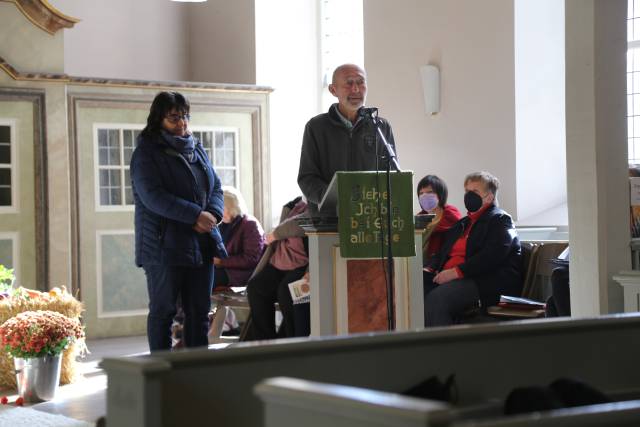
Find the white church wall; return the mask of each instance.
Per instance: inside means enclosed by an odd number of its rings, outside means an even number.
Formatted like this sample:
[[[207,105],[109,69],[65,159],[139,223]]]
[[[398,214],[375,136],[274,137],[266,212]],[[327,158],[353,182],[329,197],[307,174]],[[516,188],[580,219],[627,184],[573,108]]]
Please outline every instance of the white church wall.
[[[190,70],[187,80],[224,83],[251,84],[256,84],[256,58],[255,11],[254,0],[210,0],[203,3],[181,3],[188,11],[188,19],[185,29],[188,33],[187,49],[189,57]],[[280,11],[278,15],[283,15],[281,7],[276,7]]]
[[[483,1],[463,0],[454,2],[406,0],[399,3],[380,0],[364,1],[365,60],[369,81],[369,105],[380,107],[380,115],[389,119],[393,127],[401,168],[415,171],[414,184],[427,173],[439,175],[449,186],[450,202],[463,209],[463,181],[466,174],[478,170],[487,170],[498,176],[503,184],[499,198],[501,206],[516,216],[516,162],[514,94],[514,3],[506,0]],[[441,111],[433,117],[425,113],[419,67],[428,64],[440,67]]]
[[[94,0],[50,0],[51,4],[64,14],[81,19],[72,30],[64,30],[64,72],[76,76],[153,80],[189,80],[189,53],[188,49],[189,35],[187,28],[187,12],[189,5],[170,1],[140,0],[133,1],[123,0],[98,1]]]

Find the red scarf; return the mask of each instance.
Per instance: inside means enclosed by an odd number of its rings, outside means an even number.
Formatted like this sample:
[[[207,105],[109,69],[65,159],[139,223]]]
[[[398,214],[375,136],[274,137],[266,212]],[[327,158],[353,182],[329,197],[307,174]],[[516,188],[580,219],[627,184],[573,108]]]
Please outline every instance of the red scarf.
[[[443,270],[455,268],[458,274],[458,278],[464,277],[463,272],[457,267],[466,261],[466,246],[468,237],[473,226],[479,218],[492,204],[487,204],[477,211],[475,212],[468,212],[467,216],[470,220],[462,234],[453,245],[449,254],[449,258],[445,264]]]

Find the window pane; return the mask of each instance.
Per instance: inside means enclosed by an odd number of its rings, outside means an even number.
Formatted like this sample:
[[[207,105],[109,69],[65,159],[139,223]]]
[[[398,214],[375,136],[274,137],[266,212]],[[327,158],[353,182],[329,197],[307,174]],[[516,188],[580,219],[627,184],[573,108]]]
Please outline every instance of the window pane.
[[[110,206],[116,206],[125,204],[133,204],[129,167],[132,155],[137,145],[137,138],[142,131],[135,129],[98,129],[98,162],[101,167],[98,172],[98,189],[101,205]]]
[[[204,148],[209,150],[210,153],[213,144],[212,139],[213,141],[213,133],[211,132],[204,132],[202,141]]]
[[[120,147],[111,147],[109,151],[109,164],[112,165],[120,165]]]
[[[225,148],[228,149],[233,149],[235,140],[235,133],[231,132],[227,132],[224,134]]]
[[[128,147],[132,147],[134,146],[133,141],[133,131],[131,130],[123,130],[123,146]]]
[[[0,190],[0,206],[11,206],[12,203],[11,198],[11,188],[1,187]]]
[[[108,142],[108,131],[105,129],[99,129],[98,132],[98,146],[101,147],[106,147]]]
[[[99,171],[99,183],[100,187],[105,187],[109,186],[109,170],[103,169]]]
[[[110,205],[110,193],[108,188],[101,188],[100,191],[100,204],[103,205]]]
[[[217,173],[220,178],[222,185],[225,185],[232,186],[236,187],[235,176],[235,171],[233,170],[226,169],[222,169],[220,170],[216,170]]]
[[[636,136],[640,136],[640,134],[639,135],[636,135],[635,132],[636,129],[640,132],[640,116],[635,116],[631,119],[633,119],[633,127],[634,133],[632,136],[636,137]]]
[[[99,165],[108,165],[108,155],[109,153],[108,148],[99,148]]]
[[[640,92],[639,94],[633,95],[632,94],[633,99],[633,103],[632,108],[634,108],[627,113],[630,115],[634,115],[640,113]]]
[[[3,264],[7,268],[13,268],[14,263],[13,262],[13,240],[9,239],[0,239],[0,264]]]
[[[133,195],[131,187],[126,187],[125,190],[125,201],[127,205],[133,205],[134,203]]]
[[[108,132],[108,146],[111,147],[118,147],[119,145],[119,130],[115,129],[109,129]]]
[[[129,169],[125,169],[124,174],[125,175],[124,180],[125,200],[125,204],[128,205],[133,205],[133,196],[132,192],[130,175],[130,171]]]
[[[235,156],[233,152],[234,151],[226,151],[225,154],[225,166],[235,166]]]
[[[631,17],[640,17],[640,0],[633,0],[634,5],[633,6],[633,16]]]
[[[0,168],[0,186],[4,187],[7,186],[11,187],[11,169],[9,168]]]
[[[130,148],[126,147],[125,146],[123,156],[124,154],[124,165],[129,165],[131,161],[131,157],[133,152],[133,148]]]
[[[11,142],[10,139],[10,126],[0,126],[0,142],[7,142],[5,143]]]
[[[638,163],[640,162],[640,138],[633,138],[633,151],[635,162]]]
[[[120,171],[116,170],[109,170],[109,185],[113,187],[120,187],[121,183]]]
[[[11,148],[10,144],[0,143],[0,163],[5,164],[11,164]]]
[[[110,192],[111,194],[111,204],[114,205],[120,205],[122,204],[122,200],[121,191],[119,188],[112,188]]]

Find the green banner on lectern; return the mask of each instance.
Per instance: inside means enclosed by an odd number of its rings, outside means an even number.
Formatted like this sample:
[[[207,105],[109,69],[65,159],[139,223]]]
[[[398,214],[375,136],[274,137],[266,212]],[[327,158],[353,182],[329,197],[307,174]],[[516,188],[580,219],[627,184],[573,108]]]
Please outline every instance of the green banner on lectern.
[[[375,258],[387,255],[386,243],[388,239],[387,228],[387,202],[388,194],[386,173],[366,172],[337,172],[338,208],[338,222],[341,256],[345,258]],[[393,257],[408,257],[415,256],[412,196],[413,198],[412,172],[391,172],[391,231],[392,253]]]

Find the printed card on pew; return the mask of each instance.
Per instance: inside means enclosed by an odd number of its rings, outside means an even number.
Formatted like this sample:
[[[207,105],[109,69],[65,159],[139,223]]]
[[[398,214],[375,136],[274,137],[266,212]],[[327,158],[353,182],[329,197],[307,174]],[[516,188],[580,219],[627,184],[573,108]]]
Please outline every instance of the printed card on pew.
[[[288,284],[290,293],[294,304],[299,304],[306,303],[310,302],[310,288],[308,280],[303,277],[303,278]]]
[[[545,303],[525,298],[509,296],[505,295],[501,295],[500,300],[498,306],[504,307],[526,309],[537,310],[544,309],[546,305]]]

